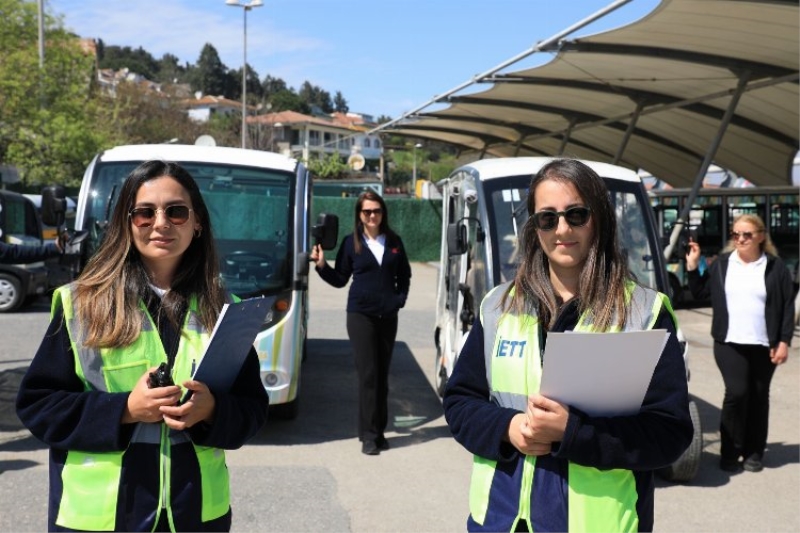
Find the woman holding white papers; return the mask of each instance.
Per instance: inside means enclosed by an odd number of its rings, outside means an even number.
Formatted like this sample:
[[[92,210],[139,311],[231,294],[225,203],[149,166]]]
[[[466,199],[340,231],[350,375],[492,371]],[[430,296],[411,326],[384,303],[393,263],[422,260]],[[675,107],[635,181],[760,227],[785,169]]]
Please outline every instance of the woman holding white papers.
[[[720,468],[731,473],[744,469],[753,472],[761,472],[763,456],[767,446],[770,384],[776,367],[787,360],[794,327],[792,274],[779,257],[761,218],[754,214],[746,214],[735,218],[728,246],[701,276],[698,269],[701,252],[699,244],[692,241],[686,258],[689,286],[695,298],[711,298],[713,313],[711,332],[714,342],[714,357],[723,378],[725,389],[720,421]]]
[[[529,218],[523,230],[523,259],[513,282],[498,286],[485,297],[448,384],[444,399],[445,416],[455,439],[474,455],[468,531],[649,531],[653,529],[654,471],[676,461],[692,441],[693,429],[689,411],[686,369],[675,333],[676,323],[668,297],[634,282],[618,246],[616,214],[603,180],[585,164],[572,159],[556,159],[544,166],[531,181],[528,203]],[[637,414],[595,416],[538,394],[548,333],[571,331],[596,332],[634,331],[663,329],[670,333]]]
[[[230,484],[223,449],[236,449],[257,433],[267,418],[268,398],[261,382],[257,356],[252,348],[229,394],[212,393],[205,384],[191,379],[192,367],[202,354],[219,312],[228,298],[219,282],[219,269],[208,211],[195,181],[181,166],[160,161],[143,162],[125,179],[103,241],[76,281],[54,293],[50,326],[22,382],[17,400],[17,415],[36,437],[50,446],[49,531],[228,531],[231,525]],[[190,399],[178,405],[184,388],[193,392]],[[156,372],[161,363],[167,364],[165,372]]]

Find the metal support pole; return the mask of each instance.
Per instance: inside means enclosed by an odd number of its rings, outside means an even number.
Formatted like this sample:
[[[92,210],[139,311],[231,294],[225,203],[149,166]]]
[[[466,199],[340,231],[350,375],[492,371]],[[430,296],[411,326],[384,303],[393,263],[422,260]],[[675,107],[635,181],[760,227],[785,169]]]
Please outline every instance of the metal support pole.
[[[621,160],[622,156],[632,134],[635,129],[636,124],[643,108],[643,103],[639,102],[637,105],[626,130],[625,134],[612,162],[615,166]]]
[[[243,45],[244,53],[244,57],[242,79],[242,104],[241,147],[246,149],[246,138],[247,134],[246,121],[247,106],[246,101],[247,64],[247,12],[249,11],[250,7],[245,6],[243,10],[244,14],[244,29],[243,33],[244,37]]]
[[[681,211],[670,236],[669,243],[664,251],[664,257],[668,262],[671,257],[674,249],[678,242],[680,234],[687,222],[693,204],[707,172],[720,145],[725,132],[733,116],[741,96],[745,91],[750,75],[749,71],[743,74],[740,78],[730,103],[724,115],[717,133],[712,141],[696,176],[691,190],[686,200],[686,204]]]
[[[40,69],[43,69],[44,65],[44,14],[43,0],[38,0],[38,42],[39,64]]]

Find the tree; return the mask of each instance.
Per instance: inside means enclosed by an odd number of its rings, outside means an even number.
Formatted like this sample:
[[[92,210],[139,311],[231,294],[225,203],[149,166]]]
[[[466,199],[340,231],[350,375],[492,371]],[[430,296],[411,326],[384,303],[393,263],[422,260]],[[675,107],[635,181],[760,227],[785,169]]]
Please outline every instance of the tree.
[[[309,114],[311,111],[310,106],[305,102],[291,89],[284,89],[272,95],[269,101],[272,105],[271,112],[278,112],[288,110],[294,111],[305,114]]]
[[[228,70],[219,57],[217,50],[210,43],[206,43],[201,51],[191,82],[192,89],[196,91],[200,91],[204,94],[217,96],[225,94],[226,88],[230,86]]]
[[[0,124],[0,163],[17,166],[24,184],[58,183],[70,186],[79,183],[86,166],[92,157],[107,141],[104,125],[97,118],[97,101],[91,90],[93,76],[94,58],[84,53],[77,39],[62,28],[58,19],[45,15],[45,55],[44,68],[40,68],[38,50],[38,12],[36,3],[16,0],[0,0]]]
[[[158,77],[154,80],[163,83],[171,84],[178,83],[184,83],[188,81],[187,74],[188,70],[186,66],[180,66],[178,57],[172,54],[167,53],[162,56],[158,63]]]
[[[122,83],[117,87],[115,97],[104,96],[103,120],[109,128],[113,138],[121,144],[158,144],[177,138],[180,142],[190,144],[205,131],[203,127],[189,118],[184,107],[168,94],[148,91],[133,83]]]
[[[305,81],[298,92],[300,99],[312,109],[316,106],[322,113],[329,113],[333,112],[333,105],[331,99],[330,94],[317,86],[312,85],[309,81]]]
[[[262,93],[264,100],[270,101],[271,97],[279,92],[289,90],[288,86],[284,80],[280,78],[275,78],[269,75],[266,75],[262,83],[263,92]]]
[[[346,100],[340,91],[336,91],[334,98],[334,110],[338,112],[346,114],[350,110]]]
[[[349,173],[350,169],[348,166],[337,153],[330,153],[327,157],[321,158],[313,158],[305,162],[311,174],[321,179],[341,179]]]
[[[247,100],[249,105],[262,100],[264,90],[259,78],[258,74],[248,62],[247,67]],[[242,68],[229,71],[229,80],[230,88],[223,93],[228,98],[237,100],[241,100],[242,90]]]
[[[126,68],[131,72],[142,76],[149,80],[157,80],[159,77],[159,64],[152,55],[141,47],[134,50],[130,47],[110,46],[105,45],[101,47],[102,55],[98,52],[98,67],[102,69],[109,69],[118,70]]]

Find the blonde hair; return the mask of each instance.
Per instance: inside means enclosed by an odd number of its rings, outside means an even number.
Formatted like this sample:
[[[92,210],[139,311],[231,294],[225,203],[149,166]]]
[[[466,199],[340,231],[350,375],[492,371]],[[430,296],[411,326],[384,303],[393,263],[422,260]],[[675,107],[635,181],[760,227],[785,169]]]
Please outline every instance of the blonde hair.
[[[779,256],[777,249],[771,239],[764,222],[757,214],[748,213],[740,215],[735,218],[731,227],[732,229],[738,222],[748,223],[755,227],[757,231],[765,234],[765,238],[760,244],[760,248],[761,252],[777,257]],[[735,250],[735,239],[731,237],[722,251],[725,252],[729,252]]]

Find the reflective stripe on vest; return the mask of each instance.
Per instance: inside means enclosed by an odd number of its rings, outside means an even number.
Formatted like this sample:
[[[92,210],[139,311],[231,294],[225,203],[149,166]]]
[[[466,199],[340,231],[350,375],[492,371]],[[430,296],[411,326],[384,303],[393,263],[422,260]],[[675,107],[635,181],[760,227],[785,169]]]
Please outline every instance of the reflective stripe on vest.
[[[521,315],[512,310],[502,310],[502,300],[512,281],[498,286],[488,293],[481,304],[480,317],[484,332],[484,351],[486,375],[491,401],[501,407],[526,412],[528,395],[538,393],[541,376],[540,323],[534,311]],[[568,532],[601,531],[635,531],[639,528],[636,508],[637,496],[635,480],[632,471],[620,469],[602,471],[568,462]],[[669,301],[665,295],[631,282],[625,286],[629,313],[623,331],[638,331],[652,328],[663,306],[675,317]],[[490,506],[490,493],[497,462],[475,456],[470,489],[470,513],[476,522],[483,523]],[[530,506],[536,460],[535,456],[526,456],[524,460],[517,521],[525,520],[532,531]],[[584,314],[580,318],[574,331],[595,331],[590,319]],[[612,327],[608,331],[619,331],[619,327]]]
[[[142,330],[139,336],[131,345],[120,348],[87,348],[82,341],[85,335],[76,317],[72,295],[73,285],[61,287],[53,293],[51,316],[61,306],[75,361],[75,372],[83,382],[86,391],[94,390],[112,393],[131,391],[146,370],[168,360],[157,329],[144,304],[140,303],[142,318]],[[89,453],[69,450],[62,474],[63,492],[56,521],[57,525],[71,529],[84,530],[113,530],[115,526],[117,501],[122,472],[121,467],[125,451],[97,453]],[[229,509],[229,479],[223,450],[195,445],[202,482],[202,521],[209,521],[224,515]],[[197,318],[197,301],[192,297],[173,366],[172,376],[176,385],[190,379],[197,358],[204,351],[210,337]],[[160,491],[165,500],[158,505],[171,514],[169,496],[169,466],[171,445],[191,443],[187,433],[170,429],[164,424],[137,423],[129,445],[146,444],[161,446],[162,477]]]

